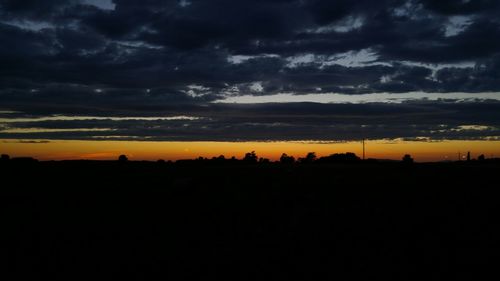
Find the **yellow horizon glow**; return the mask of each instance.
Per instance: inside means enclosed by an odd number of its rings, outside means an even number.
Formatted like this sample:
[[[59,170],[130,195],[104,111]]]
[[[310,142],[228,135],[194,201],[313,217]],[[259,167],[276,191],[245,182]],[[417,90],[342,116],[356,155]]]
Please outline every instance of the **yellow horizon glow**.
[[[200,156],[209,158],[223,155],[227,158],[234,156],[240,160],[246,152],[255,151],[258,156],[277,161],[283,152],[296,158],[305,156],[309,152],[315,152],[318,157],[325,156],[335,153],[353,152],[362,158],[362,145],[360,141],[340,142],[279,141],[273,142],[236,142],[192,141],[175,142],[129,141],[46,140],[38,140],[38,143],[19,140],[1,140],[0,154],[8,154],[12,157],[32,157],[42,160],[116,160],[120,154],[126,154],[130,160],[156,160],[161,159],[168,160],[193,159]],[[421,162],[432,161],[457,160],[459,151],[464,156],[469,150],[473,159],[483,153],[487,158],[500,155],[500,141],[467,141],[451,140],[435,142],[388,140],[371,140],[366,142],[366,158],[391,159],[399,160],[406,154],[410,154],[417,161]]]

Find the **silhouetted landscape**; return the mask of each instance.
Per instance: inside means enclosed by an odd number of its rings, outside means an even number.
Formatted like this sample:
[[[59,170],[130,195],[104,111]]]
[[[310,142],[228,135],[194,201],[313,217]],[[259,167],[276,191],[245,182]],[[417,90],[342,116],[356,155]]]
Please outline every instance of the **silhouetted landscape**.
[[[387,279],[408,280],[432,279],[479,280],[489,279],[494,257],[498,257],[498,191],[499,159],[486,159],[440,163],[413,163],[409,155],[402,161],[361,160],[355,154],[349,153],[317,158],[314,152],[296,160],[285,154],[277,162],[261,159],[252,151],[242,159],[219,157],[177,161],[129,161],[124,154],[116,161],[38,161],[34,159],[2,157],[2,255],[11,280],[105,280],[127,278],[138,280],[190,280],[209,279],[256,280],[267,278],[278,280],[322,280],[326,279],[359,280]]]
[[[500,280],[500,211],[500,0],[35,0],[0,0],[0,281],[191,280],[312,280]]]

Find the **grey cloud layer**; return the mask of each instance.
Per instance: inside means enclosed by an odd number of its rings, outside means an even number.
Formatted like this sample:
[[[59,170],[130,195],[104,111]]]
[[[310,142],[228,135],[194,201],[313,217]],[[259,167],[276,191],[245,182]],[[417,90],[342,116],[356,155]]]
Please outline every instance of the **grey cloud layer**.
[[[471,102],[420,102],[397,104],[374,103],[370,104],[327,104],[305,103],[242,105],[219,104],[192,106],[187,109],[176,107],[157,109],[149,108],[145,111],[130,111],[128,113],[156,115],[159,119],[149,118],[145,119],[132,116],[124,118],[58,117],[47,120],[34,118],[18,119],[25,114],[17,113],[8,113],[2,114],[7,121],[0,122],[0,138],[23,139],[87,139],[156,140],[181,141],[190,140],[208,141],[289,140],[348,140],[393,138],[404,138],[408,139],[423,138],[435,140],[448,139],[497,139],[500,134],[500,102],[495,101]],[[191,118],[184,117],[163,119],[159,116],[176,116],[187,111],[192,114]],[[122,116],[123,112],[110,110],[106,113]]]
[[[52,132],[29,134],[0,133],[1,138],[27,137],[42,138],[91,138],[99,135],[149,137],[156,139],[241,139],[298,139],[357,138],[364,133],[371,137],[414,137],[423,135],[436,137],[471,138],[499,135],[497,130],[435,129],[432,124],[497,126],[498,116],[473,111],[486,106],[498,107],[495,102],[466,103],[470,108],[461,103],[425,104],[424,109],[438,110],[445,104],[453,113],[431,115],[435,119],[422,119],[417,115],[406,115],[415,105],[373,105],[392,118],[373,117],[367,112],[356,113],[356,118],[331,119],[331,113],[342,108],[334,105],[326,113],[321,105],[300,104],[288,105],[287,119],[280,115],[268,115],[270,110],[283,110],[273,105],[242,109],[235,105],[214,105],[210,103],[228,96],[251,95],[334,93],[348,94],[426,92],[460,92],[475,93],[500,91],[500,2],[493,0],[384,0],[380,1],[316,0],[307,1],[279,0],[258,1],[200,0],[179,1],[157,0],[70,1],[56,0],[36,1],[0,0],[0,110],[20,111],[27,115],[74,115],[153,116],[167,114],[203,116],[208,118],[189,122],[173,121],[167,125],[150,121],[100,121],[93,125],[102,128],[115,128],[108,132]],[[46,125],[74,128],[91,123],[78,121]],[[301,112],[316,109],[317,118],[304,117]],[[245,118],[234,116],[238,110],[243,110]],[[345,105],[352,111],[364,106]],[[409,123],[393,121],[406,118]],[[396,107],[402,113],[392,114]],[[405,124],[416,125],[413,130]]]

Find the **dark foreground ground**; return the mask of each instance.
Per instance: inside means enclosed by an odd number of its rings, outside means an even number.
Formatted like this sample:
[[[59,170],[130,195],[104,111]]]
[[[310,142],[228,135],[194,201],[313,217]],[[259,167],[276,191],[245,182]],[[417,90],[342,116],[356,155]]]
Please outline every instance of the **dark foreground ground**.
[[[109,280],[113,279],[160,280],[261,280],[268,277],[274,280],[445,280],[498,280],[499,238],[498,219],[500,164],[463,163],[402,165],[398,163],[341,165],[328,164],[292,165],[269,164],[259,165],[221,165],[130,162],[41,162],[43,163],[1,164],[1,219],[0,238],[1,274],[9,277],[1,280]]]

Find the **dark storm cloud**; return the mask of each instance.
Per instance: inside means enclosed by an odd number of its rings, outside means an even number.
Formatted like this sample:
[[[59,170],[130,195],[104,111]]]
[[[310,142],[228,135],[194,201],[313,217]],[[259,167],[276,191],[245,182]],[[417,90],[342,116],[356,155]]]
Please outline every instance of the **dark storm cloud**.
[[[182,108],[157,109],[149,108],[149,115],[176,116],[189,110],[192,116],[166,119],[162,117],[144,119],[139,117],[123,117],[123,111],[108,112],[108,115],[122,116],[117,118],[61,116],[45,117],[41,119],[32,118],[10,119],[4,122],[0,134],[0,138],[15,139],[81,139],[162,140],[176,141],[185,140],[215,141],[282,140],[347,140],[392,138],[405,138],[409,139],[424,138],[432,140],[451,139],[473,139],[496,138],[500,135],[500,102],[433,102],[420,101],[398,104],[333,104],[299,103],[249,105],[216,104],[195,106],[190,105],[188,110]]]
[[[2,15],[7,17],[18,18],[45,19],[50,18],[54,15],[61,12],[61,10],[74,4],[78,2],[75,0],[46,0],[42,1],[36,0],[25,0],[21,1],[17,0],[3,0],[0,2],[0,6],[2,9]]]
[[[36,80],[42,83],[73,83],[89,85],[105,85],[116,88],[172,86],[175,82],[180,87],[190,84],[217,84],[216,90],[221,90],[220,85],[266,80],[279,84],[290,73],[294,73],[276,58],[270,70],[251,60],[236,68],[227,60],[228,56],[273,54],[283,59],[305,54],[332,56],[340,53],[368,49],[373,51],[374,59],[389,64],[400,61],[443,63],[466,61],[480,64],[485,63],[500,49],[500,26],[493,15],[498,8],[494,1],[380,1],[226,1],[114,1],[114,9],[103,9],[84,1],[0,1],[1,33],[3,45],[0,54],[2,61],[2,78]],[[470,16],[466,25],[452,36],[445,36],[447,25],[454,14]],[[340,69],[347,78],[332,77],[335,84],[357,84],[366,82],[349,79],[360,70]],[[317,66],[312,66],[317,75],[311,75],[310,88],[317,87],[318,79],[331,79]],[[401,89],[420,87],[429,90],[445,90],[442,85],[434,88],[425,81]],[[391,90],[391,87],[372,87],[374,81],[369,81],[368,89],[372,91]],[[402,83],[412,83],[414,77],[409,76]],[[352,19],[358,19],[358,27]],[[263,68],[270,72],[262,73]]]
[[[450,15],[459,14],[470,14],[498,8],[499,4],[497,0],[474,0],[470,1],[450,0],[442,0],[438,1],[432,0],[423,0],[422,2],[424,6],[430,10],[434,11],[438,13]]]
[[[355,126],[368,125],[374,137],[416,137],[420,134],[438,136],[429,126],[438,123],[453,126],[467,125],[466,119],[455,119],[445,114],[430,120],[411,115],[406,121],[428,127],[422,131],[405,131],[403,123],[390,123],[398,118],[378,118],[362,123],[363,116],[370,116],[369,112],[358,113],[360,120],[347,125],[348,119],[333,119],[344,126],[342,130],[327,122],[332,110],[344,110],[338,104],[325,111],[323,105],[293,104],[286,117],[270,114],[262,106],[240,108],[235,105],[222,108],[211,103],[231,96],[254,95],[330,93],[354,94],[424,92],[458,92],[475,93],[500,91],[500,5],[495,0],[448,0],[444,1],[418,0],[349,1],[345,0],[258,0],[229,1],[175,0],[116,1],[66,0],[26,1],[0,0],[0,110],[20,111],[22,115],[157,116],[168,114],[207,117],[187,125],[174,122],[166,129],[160,124],[131,124],[130,121],[100,121],[94,125],[100,128],[114,128],[109,132],[57,132],[30,134],[52,138],[82,138],[111,134],[121,137],[128,135],[158,139],[235,139],[244,134],[248,139],[351,138],[359,137]],[[496,131],[486,130],[455,130],[445,136],[452,137],[494,136]],[[484,116],[467,113],[471,123],[496,126],[497,115]],[[396,108],[376,105],[390,117],[395,108],[412,111],[416,105],[399,104]],[[92,128],[92,124],[67,120],[64,128]],[[301,112],[315,109],[317,118],[305,118]],[[441,110],[441,105],[424,105],[423,110]],[[348,110],[368,109],[360,105],[347,105]],[[48,123],[46,128],[58,128],[58,124]],[[15,136],[10,133],[2,133],[3,138]],[[405,111],[393,115],[405,117]],[[273,105],[271,110],[285,110]]]

